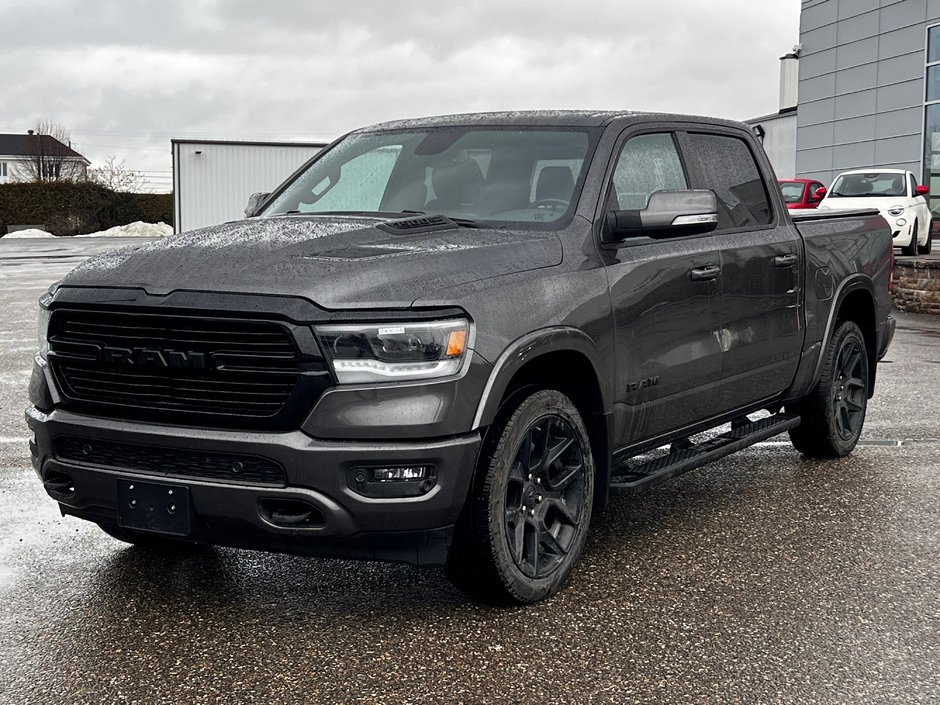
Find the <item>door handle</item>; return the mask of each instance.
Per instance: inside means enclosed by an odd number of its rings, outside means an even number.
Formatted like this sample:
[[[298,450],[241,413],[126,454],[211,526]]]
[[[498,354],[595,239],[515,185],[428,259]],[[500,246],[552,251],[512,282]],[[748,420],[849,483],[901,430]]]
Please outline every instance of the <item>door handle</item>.
[[[708,266],[699,268],[695,268],[690,271],[691,279],[693,281],[711,281],[717,279],[720,273],[720,266],[710,265]]]
[[[793,267],[797,262],[797,256],[794,254],[788,254],[784,255],[779,255],[774,257],[774,266],[778,268],[786,268]]]

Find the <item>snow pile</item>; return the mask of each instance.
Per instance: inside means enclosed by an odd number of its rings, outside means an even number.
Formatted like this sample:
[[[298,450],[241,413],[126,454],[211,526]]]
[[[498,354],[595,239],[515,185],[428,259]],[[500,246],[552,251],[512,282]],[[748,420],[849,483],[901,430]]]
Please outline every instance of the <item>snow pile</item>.
[[[24,238],[22,239],[41,238],[51,238],[55,236],[46,231],[34,228],[20,230],[1,236],[5,239],[17,239]]]
[[[76,237],[140,237],[159,238],[169,236],[173,234],[173,227],[163,223],[146,223],[141,221],[137,221],[126,225],[113,227],[109,229],[93,233],[79,235]]]
[[[173,234],[173,227],[163,223],[147,223],[139,221],[126,225],[113,227],[107,230],[74,236],[79,238],[102,237],[135,237],[158,238],[168,237]],[[1,236],[5,239],[50,238],[55,236],[48,232],[33,228],[14,232]]]

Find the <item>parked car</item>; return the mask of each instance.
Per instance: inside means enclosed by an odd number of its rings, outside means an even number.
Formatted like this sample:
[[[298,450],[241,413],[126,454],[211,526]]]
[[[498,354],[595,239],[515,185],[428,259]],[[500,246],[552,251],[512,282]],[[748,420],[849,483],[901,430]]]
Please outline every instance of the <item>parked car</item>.
[[[748,125],[684,116],[590,111],[477,114],[401,121],[356,130],[323,151],[265,199],[248,218],[89,259],[42,297],[38,353],[29,389],[32,463],[46,490],[65,514],[95,522],[109,535],[134,544],[174,546],[190,542],[329,556],[446,564],[455,581],[473,594],[527,604],[560,589],[578,561],[592,518],[604,510],[610,493],[633,494],[786,430],[798,451],[818,459],[851,453],[861,433],[878,363],[893,337],[890,232],[877,210],[803,215],[795,225],[781,198],[771,166]]]
[[[805,179],[779,179],[778,183],[787,209],[813,209],[818,207],[826,192],[824,185],[817,180]]]
[[[901,248],[904,255],[929,254],[932,247],[931,213],[927,198],[930,189],[919,184],[912,172],[896,169],[879,169],[875,170],[858,170],[843,172],[836,178],[818,208],[826,210],[843,210],[864,207],[877,207],[891,227],[894,246]]]

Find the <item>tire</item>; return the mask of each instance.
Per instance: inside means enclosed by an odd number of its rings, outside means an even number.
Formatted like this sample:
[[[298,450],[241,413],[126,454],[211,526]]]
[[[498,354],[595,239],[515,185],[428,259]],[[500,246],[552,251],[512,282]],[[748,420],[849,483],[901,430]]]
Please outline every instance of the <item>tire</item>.
[[[98,524],[99,528],[105,533],[118,540],[141,548],[153,551],[170,552],[181,554],[189,554],[201,552],[207,550],[209,546],[149,533],[127,529],[116,525],[108,524]]]
[[[794,447],[804,455],[813,458],[834,458],[846,456],[853,450],[861,434],[867,408],[869,376],[869,364],[862,332],[854,322],[844,321],[838,325],[824,352],[822,377],[814,389],[797,404],[788,406],[788,413],[798,413],[801,417],[801,424],[788,432]]]
[[[932,225],[933,224],[929,225],[927,230],[928,234],[924,246],[918,246],[918,254],[925,255],[930,254],[932,249]]]
[[[458,526],[447,569],[451,579],[464,591],[488,602],[530,604],[555,594],[571,574],[585,542],[590,522],[595,474],[588,433],[578,410],[568,397],[556,390],[539,390],[518,396],[501,410],[484,441],[471,494],[462,519]]]
[[[906,256],[913,256],[917,254],[918,226],[916,219],[912,231],[910,243],[902,248],[902,254]]]

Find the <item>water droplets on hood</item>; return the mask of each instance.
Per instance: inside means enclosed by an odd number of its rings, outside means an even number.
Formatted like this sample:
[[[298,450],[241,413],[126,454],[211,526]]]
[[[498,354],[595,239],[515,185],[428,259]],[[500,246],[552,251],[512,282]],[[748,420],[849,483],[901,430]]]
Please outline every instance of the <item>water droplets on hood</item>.
[[[117,268],[132,256],[149,252],[191,247],[195,250],[217,250],[243,243],[248,238],[256,245],[268,246],[271,250],[286,245],[295,244],[370,226],[376,220],[364,218],[333,218],[326,220],[311,218],[301,218],[286,216],[220,224],[172,236],[137,247],[132,246],[108,252],[87,260],[76,268],[75,273],[109,270]]]

